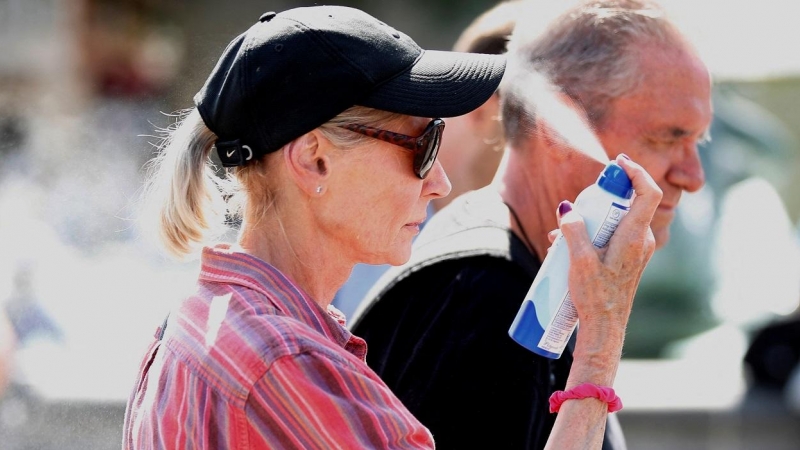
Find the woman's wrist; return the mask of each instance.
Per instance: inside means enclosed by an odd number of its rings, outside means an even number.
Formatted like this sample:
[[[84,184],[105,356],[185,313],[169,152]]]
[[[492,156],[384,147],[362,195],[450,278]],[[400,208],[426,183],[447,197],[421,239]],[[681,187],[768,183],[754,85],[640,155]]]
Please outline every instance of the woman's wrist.
[[[622,401],[616,394],[613,388],[606,386],[601,386],[591,383],[583,383],[569,389],[562,391],[555,391],[549,399],[550,413],[558,413],[563,403],[569,400],[579,400],[587,398],[593,398],[598,400],[607,404],[607,411],[610,413],[616,412],[622,409]]]
[[[612,386],[614,381],[621,357],[624,337],[622,333],[608,332],[597,332],[579,327],[575,349],[573,353],[573,362],[566,388],[570,388],[583,383],[591,383],[603,386]]]

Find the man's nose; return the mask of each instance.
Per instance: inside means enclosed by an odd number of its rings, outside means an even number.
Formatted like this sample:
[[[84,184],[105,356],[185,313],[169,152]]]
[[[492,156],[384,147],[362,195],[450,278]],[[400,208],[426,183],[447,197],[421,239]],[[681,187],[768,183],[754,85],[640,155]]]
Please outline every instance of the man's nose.
[[[696,143],[692,143],[685,146],[680,159],[674,163],[667,175],[667,181],[676,186],[688,192],[694,192],[699,190],[705,183],[705,175],[700,158],[698,148]]]

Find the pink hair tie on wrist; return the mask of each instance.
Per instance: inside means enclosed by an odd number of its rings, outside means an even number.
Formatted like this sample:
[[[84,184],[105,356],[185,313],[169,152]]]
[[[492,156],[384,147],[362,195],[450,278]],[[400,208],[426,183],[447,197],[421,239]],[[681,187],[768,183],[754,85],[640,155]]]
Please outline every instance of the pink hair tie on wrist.
[[[612,413],[622,409],[622,401],[616,394],[613,388],[609,387],[598,386],[590,383],[584,383],[565,391],[555,391],[551,396],[549,400],[551,413],[557,413],[560,409],[563,402],[572,399],[596,398],[608,404],[608,412]]]

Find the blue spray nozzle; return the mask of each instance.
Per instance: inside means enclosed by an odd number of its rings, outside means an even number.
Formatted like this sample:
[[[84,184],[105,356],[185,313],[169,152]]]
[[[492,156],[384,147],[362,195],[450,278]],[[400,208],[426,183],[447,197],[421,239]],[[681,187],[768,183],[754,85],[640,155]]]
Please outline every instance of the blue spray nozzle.
[[[631,181],[624,171],[615,161],[611,161],[606,166],[598,178],[597,185],[607,191],[619,197],[627,199],[632,198],[633,190]]]

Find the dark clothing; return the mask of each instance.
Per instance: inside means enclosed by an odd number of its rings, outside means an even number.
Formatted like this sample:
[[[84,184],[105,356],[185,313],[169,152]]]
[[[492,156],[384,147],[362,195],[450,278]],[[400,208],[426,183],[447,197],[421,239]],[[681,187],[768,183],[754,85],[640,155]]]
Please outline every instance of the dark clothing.
[[[509,229],[509,212],[498,194],[490,187],[462,196],[433,217],[415,242],[411,260],[403,266],[391,269],[372,290],[353,318],[352,330],[368,342],[367,362],[381,377],[419,420],[430,429],[439,448],[474,448],[535,449],[544,447],[555,419],[548,409],[548,399],[552,392],[564,388],[572,360],[571,350],[567,349],[560,359],[553,360],[538,356],[515,343],[508,335],[508,329],[540,266],[540,262]]]
[[[795,371],[800,367],[800,315],[795,315],[768,323],[755,331],[744,358],[744,363],[749,369],[752,375],[753,385],[781,391],[785,389]]]

